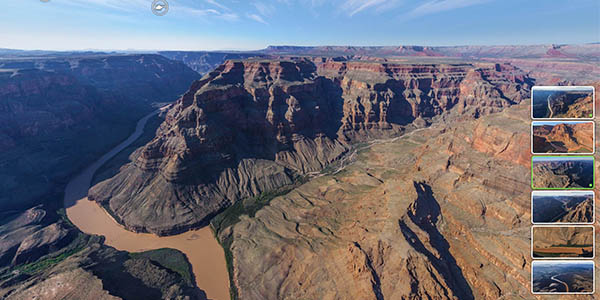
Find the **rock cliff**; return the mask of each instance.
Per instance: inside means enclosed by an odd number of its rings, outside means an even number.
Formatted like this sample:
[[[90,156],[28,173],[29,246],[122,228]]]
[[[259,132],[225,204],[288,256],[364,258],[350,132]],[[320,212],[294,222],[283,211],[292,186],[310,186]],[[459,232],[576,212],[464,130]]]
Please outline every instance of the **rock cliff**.
[[[16,209],[25,210],[45,202],[55,203],[51,198],[63,188],[59,187],[69,176],[128,135],[138,118],[153,110],[151,103],[173,101],[179,97],[199,75],[182,63],[170,60],[158,55],[88,55],[88,56],[0,58],[0,170],[0,211]]]
[[[356,161],[338,172],[316,178],[285,195],[276,198],[253,216],[242,216],[237,224],[220,231],[219,239],[226,242],[232,254],[232,281],[240,299],[455,299],[530,298],[530,231],[528,139],[529,118],[527,105],[520,105],[478,120],[433,127],[406,134],[398,139],[374,143],[356,153]]]
[[[290,58],[273,60],[256,59],[241,61],[228,61],[193,84],[191,88],[169,111],[155,138],[132,156],[133,161],[114,177],[98,184],[90,190],[90,198],[103,204],[130,230],[168,234],[205,224],[213,215],[241,199],[255,196],[293,182],[296,177],[319,171],[348,151],[353,143],[392,136],[442,120],[467,119],[502,110],[527,98],[531,80],[517,69],[509,65],[487,64],[400,64],[360,61],[341,61],[325,58]]]

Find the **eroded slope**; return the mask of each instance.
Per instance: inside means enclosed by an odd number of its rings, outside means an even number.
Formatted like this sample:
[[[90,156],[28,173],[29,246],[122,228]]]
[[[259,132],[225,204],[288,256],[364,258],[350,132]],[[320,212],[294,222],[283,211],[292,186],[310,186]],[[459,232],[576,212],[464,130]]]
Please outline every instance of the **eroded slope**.
[[[222,231],[219,238],[230,243],[233,256],[233,282],[241,299],[455,299],[528,298],[530,265],[529,246],[530,225],[529,220],[528,130],[529,122],[525,105],[475,121],[458,123],[452,126],[424,129],[391,141],[379,143],[360,153],[356,162],[338,173],[319,177],[283,196],[276,198],[253,217],[243,217],[239,223]]]
[[[349,150],[351,143],[394,136],[411,129],[427,125],[439,119],[451,120],[468,119],[497,111],[526,99],[531,80],[512,66],[492,64],[439,64],[395,64],[368,62],[342,62],[329,59],[310,59],[228,61],[196,83],[169,111],[155,138],[132,156],[133,162],[126,166],[113,178],[100,183],[90,190],[90,198],[102,203],[130,230],[169,234],[205,224],[215,214],[240,199],[251,197],[291,184],[300,176],[317,172]]]

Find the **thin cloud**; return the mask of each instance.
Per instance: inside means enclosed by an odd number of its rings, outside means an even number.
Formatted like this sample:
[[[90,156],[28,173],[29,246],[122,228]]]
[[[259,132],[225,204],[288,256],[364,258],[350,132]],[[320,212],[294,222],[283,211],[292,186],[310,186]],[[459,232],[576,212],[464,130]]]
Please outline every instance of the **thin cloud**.
[[[411,11],[407,14],[405,16],[409,18],[414,18],[437,13],[476,5],[491,1],[491,0],[433,0],[418,6]]]
[[[267,23],[260,15],[256,14],[247,14],[247,17],[250,19],[260,23],[268,25],[268,21]]]
[[[210,8],[206,9],[202,9],[192,8],[184,6],[177,6],[177,11],[190,15],[205,17],[209,17],[213,18],[222,19],[228,21],[235,21],[239,20],[239,16],[237,14],[230,12],[225,12]]]
[[[400,2],[397,0],[348,0],[343,3],[341,8],[351,17],[363,11],[370,9],[374,9],[380,13],[388,10],[395,7]]]
[[[275,11],[275,7],[274,6],[269,4],[265,4],[264,2],[254,2],[252,4],[262,16],[268,16],[272,15]]]
[[[228,7],[220,3],[215,0],[205,0],[205,2],[209,4],[217,7],[227,11],[231,11],[232,10]]]

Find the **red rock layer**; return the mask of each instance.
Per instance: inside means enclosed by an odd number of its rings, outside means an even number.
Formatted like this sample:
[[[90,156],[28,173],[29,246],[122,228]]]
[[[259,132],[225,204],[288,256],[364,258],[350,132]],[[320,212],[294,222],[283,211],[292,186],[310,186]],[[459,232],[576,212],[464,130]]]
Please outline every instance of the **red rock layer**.
[[[90,198],[107,204],[128,228],[164,234],[202,224],[218,211],[236,201],[292,182],[294,176],[318,171],[339,157],[349,149],[349,143],[401,134],[405,129],[426,125],[440,118],[447,120],[466,119],[497,111],[527,99],[531,80],[511,65],[487,64],[399,64],[358,61],[341,62],[334,59],[299,59],[228,61],[192,85],[190,89],[169,111],[154,140],[138,150],[133,164],[126,166],[117,176],[94,187],[90,192]],[[147,212],[136,207],[153,207]]]

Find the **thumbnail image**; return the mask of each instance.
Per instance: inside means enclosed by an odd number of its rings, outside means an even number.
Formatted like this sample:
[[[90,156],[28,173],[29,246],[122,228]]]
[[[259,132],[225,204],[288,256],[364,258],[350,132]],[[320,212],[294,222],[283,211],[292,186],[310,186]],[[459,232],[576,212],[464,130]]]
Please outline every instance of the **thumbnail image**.
[[[594,187],[594,156],[532,156],[532,189],[590,189]]]
[[[594,226],[534,226],[532,229],[532,258],[594,258]]]
[[[532,123],[532,153],[536,154],[553,153],[575,153],[592,154],[594,151],[594,122],[590,121],[537,121]]]
[[[590,294],[594,293],[594,261],[532,261],[532,292],[542,294],[564,294],[568,293],[579,294]]]
[[[537,86],[532,89],[532,118],[562,118],[566,119],[587,118],[594,118],[594,88],[590,86]]]
[[[594,191],[532,191],[532,223],[593,223],[594,219]]]

